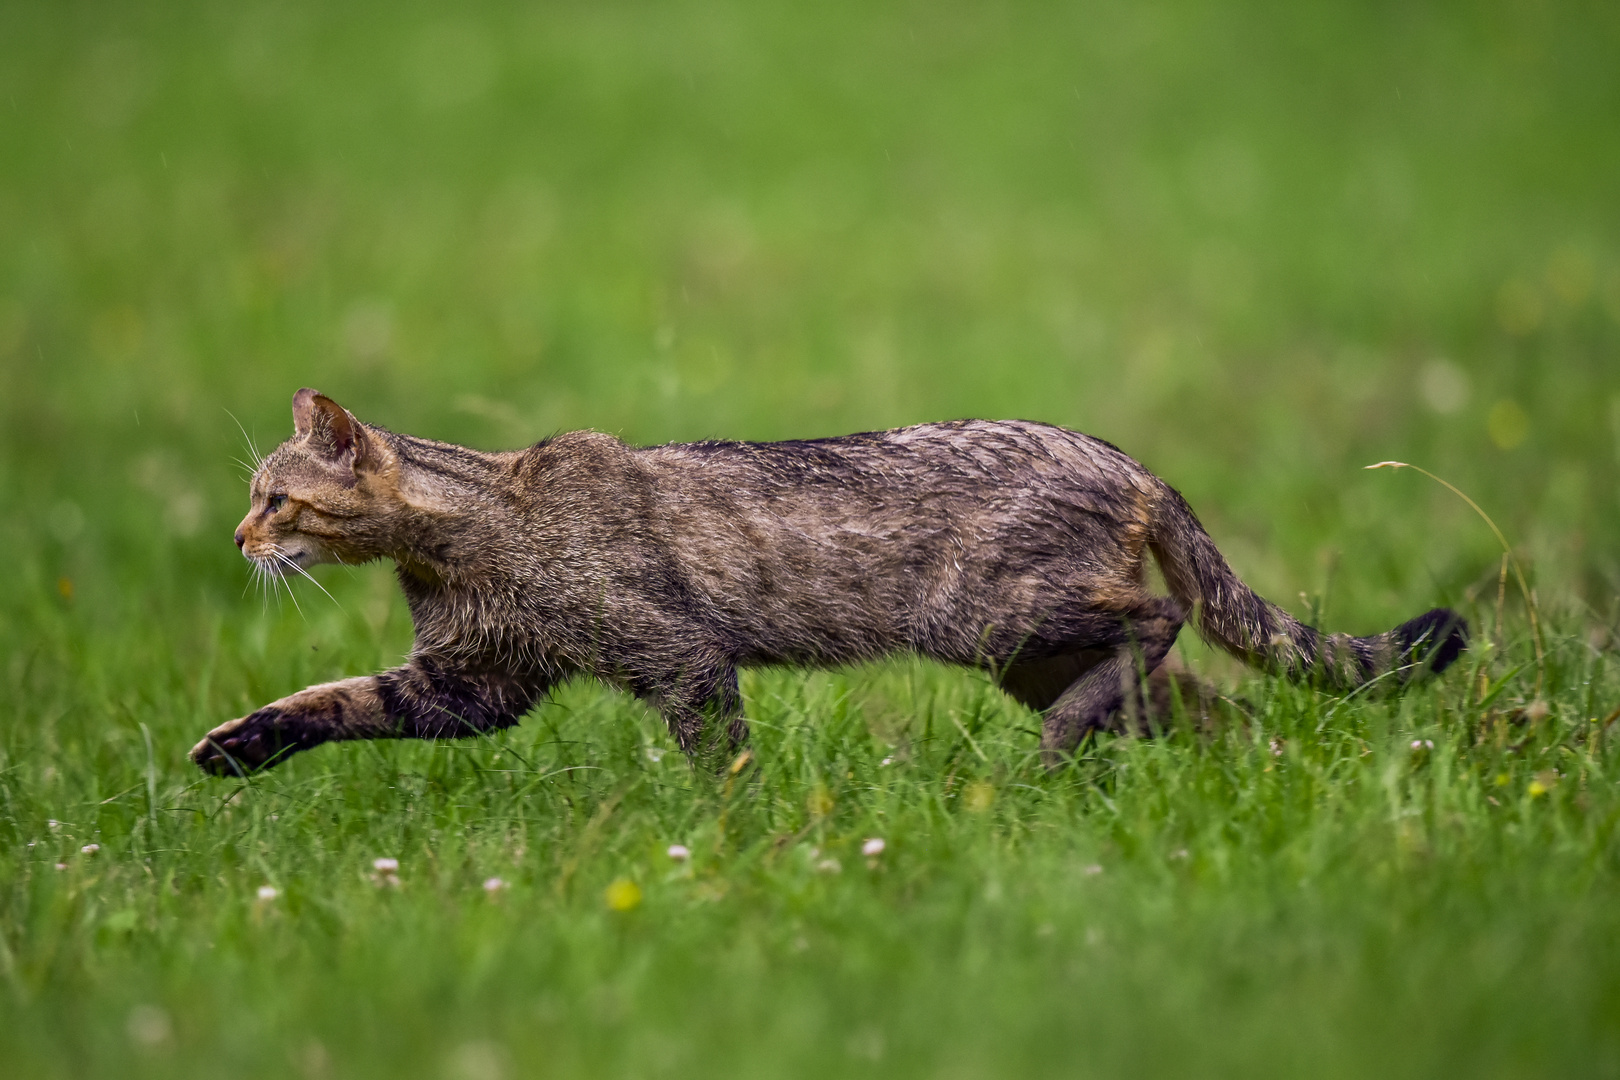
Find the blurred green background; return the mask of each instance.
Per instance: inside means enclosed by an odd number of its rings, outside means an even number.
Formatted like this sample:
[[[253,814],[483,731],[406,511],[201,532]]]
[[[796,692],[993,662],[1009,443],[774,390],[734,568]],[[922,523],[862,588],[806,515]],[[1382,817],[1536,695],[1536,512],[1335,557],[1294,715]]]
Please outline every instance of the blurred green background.
[[[336,5],[6,4],[0,25],[0,463],[8,545],[35,581],[88,578],[121,560],[183,561],[200,582],[241,576],[227,533],[245,506],[235,415],[262,449],[286,436],[291,390],[311,383],[381,425],[485,447],[521,445],[559,429],[594,426],[634,441],[827,434],[957,416],[1033,417],[1114,440],[1184,490],[1245,574],[1283,601],[1342,582],[1333,606],[1369,629],[1491,571],[1494,543],[1458,504],[1414,477],[1357,471],[1387,457],[1423,463],[1476,495],[1571,600],[1612,604],[1620,517],[1620,75],[1620,14],[1608,4],[822,4]]]
[[[22,1075],[442,1075],[484,1080],[536,1070],[575,1075],[1072,1074],[1076,1046],[1096,1074],[1620,1074],[1620,807],[1603,717],[1620,699],[1611,671],[1620,577],[1620,7],[1612,3],[464,3],[0,3],[0,964],[0,1059]],[[300,610],[254,596],[229,534],[248,504],[244,459],[289,435],[292,391],[316,385],[374,424],[493,449],[585,426],[637,441],[815,436],[963,416],[1047,419],[1112,440],[1184,492],[1240,573],[1265,594],[1334,628],[1371,633],[1440,601],[1462,606],[1483,633],[1463,672],[1400,703],[1342,703],[1262,682],[1243,685],[1257,720],[1217,738],[1108,743],[1071,776],[1035,766],[1031,720],[969,676],[915,665],[744,680],[762,765],[746,796],[655,758],[664,736],[633,704],[581,686],[490,745],[328,747],[247,788],[197,779],[183,752],[209,726],[305,684],[396,663],[410,627],[387,570],[317,571],[337,601],[297,588]],[[1515,591],[1495,624],[1500,547],[1462,501],[1414,473],[1362,471],[1385,458],[1422,464],[1477,498],[1519,549],[1551,629],[1547,677],[1534,668]],[[642,883],[647,902],[626,921],[602,909],[602,887],[620,875]],[[402,857],[398,895],[366,879],[375,855]],[[1540,700],[1549,719],[1526,734],[1503,709]],[[671,871],[662,850],[678,838],[697,851],[689,871]],[[873,833],[892,845],[868,875],[856,850]],[[478,883],[498,872],[514,887],[488,901]]]

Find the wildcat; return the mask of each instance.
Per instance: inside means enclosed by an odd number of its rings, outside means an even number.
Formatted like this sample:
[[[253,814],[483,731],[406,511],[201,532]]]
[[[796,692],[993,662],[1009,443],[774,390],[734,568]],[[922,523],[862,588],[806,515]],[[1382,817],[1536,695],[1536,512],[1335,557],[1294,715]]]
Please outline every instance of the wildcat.
[[[1006,693],[1043,714],[1043,757],[1056,764],[1090,731],[1114,725],[1190,617],[1203,637],[1257,667],[1338,690],[1447,667],[1467,645],[1467,626],[1454,612],[1438,608],[1377,636],[1323,635],[1252,592],[1229,567],[1181,495],[1109,443],[1044,423],[961,420],[837,438],[773,443],[706,442],[635,448],[595,431],[563,434],[519,451],[490,454],[365,425],[332,400],[306,387],[293,398],[295,435],[264,459],[251,480],[251,510],[234,535],[239,549],[263,570],[279,576],[318,564],[394,559],[417,634],[408,662],[387,672],[309,687],[214,729],[190,753],[200,768],[223,775],[263,767],[326,741],[391,737],[452,738],[512,726],[551,687],[575,674],[591,674],[657,707],[682,750],[696,755],[711,724],[735,746],[746,738],[736,671],[752,664],[839,665],[903,651],[989,671]],[[1171,595],[1154,595],[1145,584],[1148,553],[1159,563]]]

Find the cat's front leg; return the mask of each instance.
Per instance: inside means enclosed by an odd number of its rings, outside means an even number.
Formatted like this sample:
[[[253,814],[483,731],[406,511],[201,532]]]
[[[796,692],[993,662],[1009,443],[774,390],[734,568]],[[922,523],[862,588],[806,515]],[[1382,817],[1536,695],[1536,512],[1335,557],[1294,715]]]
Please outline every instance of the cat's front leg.
[[[716,663],[709,667],[693,664],[679,671],[642,675],[629,681],[631,689],[659,710],[679,747],[690,758],[697,758],[710,749],[725,749],[729,758],[739,752],[748,741],[749,729],[743,714],[736,669],[728,663]],[[723,732],[723,744],[716,738]]]
[[[310,687],[214,729],[191,750],[191,758],[201,769],[220,775],[234,775],[278,764],[291,754],[329,741],[388,738],[440,739],[472,736],[513,725],[554,681],[554,673],[543,671],[470,671],[430,655],[417,655],[407,664],[375,676],[358,677]]]
[[[340,739],[373,738],[390,732],[377,676],[365,676],[312,686],[211,730],[190,752],[191,760],[205,771],[221,775],[235,775],[278,764],[295,752]]]

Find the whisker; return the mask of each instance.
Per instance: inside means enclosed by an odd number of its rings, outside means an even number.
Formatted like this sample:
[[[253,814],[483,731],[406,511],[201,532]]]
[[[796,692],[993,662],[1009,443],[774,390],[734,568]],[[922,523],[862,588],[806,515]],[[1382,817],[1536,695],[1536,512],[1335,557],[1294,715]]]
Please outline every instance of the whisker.
[[[304,568],[276,547],[273,551],[281,561],[308,580],[337,606],[340,612],[344,610],[342,606],[328,590]],[[289,592],[292,585],[289,584]]]
[[[307,622],[307,616],[302,611],[301,606],[296,598],[296,594],[289,576],[284,571],[278,574],[278,580],[286,592],[289,599],[302,619]]]
[[[236,424],[243,438],[250,456],[254,462],[254,471],[263,464],[263,456],[258,452],[245,428],[240,421],[229,409],[224,409]]]
[[[270,574],[261,560],[255,558],[253,562],[254,580],[260,594],[263,607],[267,610],[273,597],[277,602],[279,608],[279,596],[275,594]]]
[[[290,583],[284,573],[279,573],[275,575],[278,582],[286,587],[289,598],[302,619],[307,619],[301,609]],[[296,569],[296,564],[277,548],[271,548],[271,556],[284,565],[293,565]]]

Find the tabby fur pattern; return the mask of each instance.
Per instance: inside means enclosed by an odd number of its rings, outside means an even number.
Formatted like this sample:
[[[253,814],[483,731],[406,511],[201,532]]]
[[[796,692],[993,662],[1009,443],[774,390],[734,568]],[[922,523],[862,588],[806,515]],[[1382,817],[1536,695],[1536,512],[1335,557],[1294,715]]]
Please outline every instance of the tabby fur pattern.
[[[1394,683],[1448,666],[1467,644],[1465,621],[1440,608],[1374,637],[1326,636],[1255,594],[1234,574],[1179,493],[1106,441],[1037,422],[961,420],[827,439],[765,443],[715,441],[636,448],[597,432],[569,432],[514,452],[486,453],[365,425],[332,400],[306,387],[294,396],[295,435],[264,459],[251,481],[251,509],[234,536],[245,557],[277,576],[322,564],[394,560],[417,634],[407,663],[386,672],[310,687],[214,729],[190,752],[197,765],[216,774],[246,773],[327,741],[392,737],[451,738],[512,726],[557,683],[583,673],[624,689],[658,709],[682,750],[697,755],[711,731],[735,748],[747,738],[736,672],[751,665],[834,666],[908,653],[987,671],[1007,693],[1043,715],[1042,751],[1057,764],[1091,731],[1120,726],[1189,617],[1204,638],[1263,670],[1345,691],[1390,674]],[[1154,595],[1147,583],[1147,556],[1155,556],[1171,595]]]

